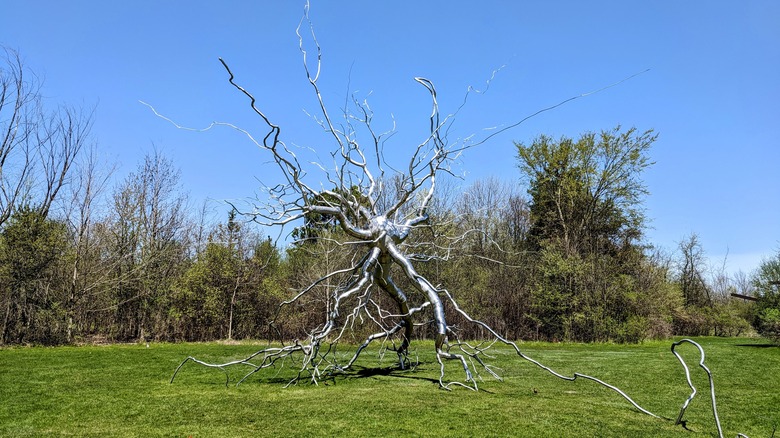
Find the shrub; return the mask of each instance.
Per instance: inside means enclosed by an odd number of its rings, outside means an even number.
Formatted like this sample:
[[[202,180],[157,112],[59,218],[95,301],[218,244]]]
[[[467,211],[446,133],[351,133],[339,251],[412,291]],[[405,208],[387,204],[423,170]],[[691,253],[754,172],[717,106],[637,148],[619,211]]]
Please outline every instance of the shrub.
[[[780,309],[776,308],[765,308],[758,313],[758,328],[760,333],[764,336],[771,339],[776,343],[780,343]]]

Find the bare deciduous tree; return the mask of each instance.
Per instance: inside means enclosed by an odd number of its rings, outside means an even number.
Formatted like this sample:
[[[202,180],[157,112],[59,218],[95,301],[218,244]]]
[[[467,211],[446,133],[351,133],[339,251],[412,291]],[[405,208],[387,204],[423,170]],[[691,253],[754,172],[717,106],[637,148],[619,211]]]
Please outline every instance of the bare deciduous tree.
[[[34,162],[34,152],[30,149],[35,135],[34,129],[40,112],[39,86],[35,77],[26,70],[17,52],[3,48],[4,64],[0,70],[0,127],[2,131],[0,139],[0,225],[9,218],[18,199],[22,196]],[[33,76],[28,79],[27,74]]]
[[[712,298],[707,284],[702,277],[706,270],[704,251],[697,234],[693,233],[679,243],[679,248],[682,256],[678,262],[679,280],[680,286],[682,290],[686,305],[712,306]]]
[[[25,67],[20,55],[15,51],[1,47],[2,57],[0,68],[0,226],[8,219],[16,207],[23,203],[31,203],[45,218],[63,186],[67,185],[71,168],[80,152],[89,139],[93,118],[93,110],[85,111],[69,107],[62,107],[48,113],[44,108],[40,90],[42,81]]]
[[[180,266],[179,261],[185,257],[184,246],[180,244],[188,226],[185,214],[187,199],[178,189],[180,172],[172,161],[156,150],[146,156],[135,173],[130,174],[114,196],[116,208],[122,218],[114,225],[116,236],[115,247],[125,260],[124,273],[121,266],[117,274],[121,282],[125,279],[124,290],[118,288],[117,293],[119,301],[115,307],[118,319],[126,319],[126,336],[136,339],[154,338],[159,330],[159,310],[147,305],[167,292],[167,286]]]
[[[109,267],[96,255],[99,238],[95,232],[99,207],[99,199],[106,188],[113,170],[101,171],[97,150],[93,147],[89,149],[78,165],[78,178],[68,188],[68,195],[63,204],[64,216],[68,224],[72,241],[72,255],[68,258],[69,282],[65,309],[67,313],[67,341],[72,342],[75,328],[79,325],[78,317],[83,315],[94,289],[108,281]]]

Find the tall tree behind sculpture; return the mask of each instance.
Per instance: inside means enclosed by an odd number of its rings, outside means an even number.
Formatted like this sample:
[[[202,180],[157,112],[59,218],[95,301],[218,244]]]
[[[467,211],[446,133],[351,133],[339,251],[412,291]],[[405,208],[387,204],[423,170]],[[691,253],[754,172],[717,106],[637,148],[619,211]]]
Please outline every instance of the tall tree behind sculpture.
[[[649,323],[641,308],[648,307],[642,301],[657,298],[659,290],[651,285],[645,287],[634,280],[642,270],[645,257],[641,241],[645,226],[641,200],[647,191],[641,177],[644,170],[652,164],[647,153],[656,137],[650,132],[639,133],[634,129],[622,130],[616,129],[595,134],[586,134],[575,140],[563,137],[557,141],[543,135],[529,145],[517,144],[519,167],[528,183],[528,190],[531,200],[527,249],[536,254],[535,267],[544,274],[534,277],[534,314],[540,331],[548,338],[583,341],[601,341],[616,337],[622,341],[638,341]]]

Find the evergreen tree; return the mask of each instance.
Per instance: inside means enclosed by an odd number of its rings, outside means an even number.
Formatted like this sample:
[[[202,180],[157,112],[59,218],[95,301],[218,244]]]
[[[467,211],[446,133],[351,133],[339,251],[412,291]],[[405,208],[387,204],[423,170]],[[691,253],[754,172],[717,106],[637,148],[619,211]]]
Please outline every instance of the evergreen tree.
[[[67,245],[66,227],[63,223],[45,218],[39,208],[24,204],[13,212],[0,234],[0,272],[4,314],[0,334],[0,343],[31,343],[54,344],[63,342],[66,328],[62,291],[55,282],[56,267]]]

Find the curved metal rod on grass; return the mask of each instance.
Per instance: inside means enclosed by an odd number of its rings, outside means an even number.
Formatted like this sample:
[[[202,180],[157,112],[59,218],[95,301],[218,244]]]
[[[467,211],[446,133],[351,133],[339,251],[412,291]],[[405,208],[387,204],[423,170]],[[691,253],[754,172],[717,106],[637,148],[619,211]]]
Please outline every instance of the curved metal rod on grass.
[[[565,376],[542,364],[538,361],[524,354],[517,345],[517,344],[505,338],[499,334],[489,326],[483,322],[472,318],[465,312],[460,307],[447,290],[440,291],[445,294],[458,313],[459,313],[469,321],[482,327],[490,333],[499,341],[513,348],[518,355],[525,360],[534,364],[540,368],[559,378],[569,381],[574,381],[579,377],[593,381],[610,389],[616,392],[641,412],[656,418],[663,418],[643,408],[620,389],[597,378],[587,375],[579,373],[575,373],[571,376]]]
[[[171,378],[169,383],[173,383],[180,370],[188,362],[193,362],[209,368],[217,368],[224,372],[226,377],[225,386],[228,387],[230,378],[226,368],[235,365],[245,365],[253,368],[253,370],[246,374],[235,385],[239,385],[250,376],[263,369],[275,366],[278,360],[284,360],[296,351],[301,351],[305,348],[297,343],[294,345],[277,348],[269,348],[257,351],[246,358],[217,364],[208,362],[189,356],[177,367]],[[255,358],[262,355],[262,361],[259,366],[249,361]]]
[[[671,351],[677,358],[683,367],[686,377],[687,382],[692,392],[683,404],[675,423],[677,425],[682,424],[685,428],[685,422],[683,419],[684,414],[690,403],[697,393],[697,391],[691,380],[689,369],[683,358],[676,352],[676,347],[686,343],[693,344],[699,351],[700,355],[699,366],[707,373],[709,382],[712,410],[718,432],[718,438],[724,437],[717,410],[713,376],[710,370],[705,364],[705,353],[701,345],[690,339],[685,338],[673,343],[671,347]],[[749,438],[746,434],[738,433],[736,437]],[[774,430],[772,435],[774,437]]]
[[[714,383],[712,373],[704,363],[705,359],[705,354],[703,348],[697,343],[687,338],[673,343],[671,347],[671,351],[677,358],[683,367],[688,385],[692,391],[688,398],[685,400],[677,418],[675,424],[684,424],[683,416],[690,403],[698,392],[692,383],[689,370],[685,362],[675,349],[678,346],[684,343],[690,343],[699,350],[700,356],[699,366],[707,373],[709,381],[712,408],[713,414],[718,431],[718,436],[722,438],[723,434],[717,410]],[[740,433],[739,436],[745,436]]]

